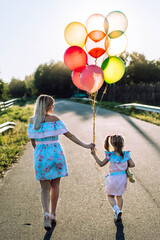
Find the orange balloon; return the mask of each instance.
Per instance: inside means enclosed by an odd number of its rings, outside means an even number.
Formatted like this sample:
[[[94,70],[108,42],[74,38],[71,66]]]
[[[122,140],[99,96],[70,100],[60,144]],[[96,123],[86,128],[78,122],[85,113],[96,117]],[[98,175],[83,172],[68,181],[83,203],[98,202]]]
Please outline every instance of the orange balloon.
[[[89,36],[89,34],[86,41],[85,47],[87,51],[92,57],[97,58],[103,55],[106,51],[109,45],[109,40],[107,36],[105,34],[105,37],[100,41],[96,41],[98,42],[93,41]]]
[[[91,94],[94,93],[100,89],[103,84],[104,80],[104,77],[103,72],[100,67],[99,67],[95,65],[89,65],[88,67],[87,65],[81,73],[80,77],[80,81],[84,89]]]
[[[84,47],[86,38],[88,33],[87,34],[87,30],[86,28],[82,23],[78,22],[73,22],[69,24],[68,23],[67,28],[66,26],[64,34],[66,42],[71,46],[75,45],[83,48]]]
[[[103,39],[106,35],[105,33],[99,30],[95,30],[91,32],[87,35],[94,41],[97,42]]]
[[[96,59],[92,57],[92,56],[88,54],[88,65],[95,65],[100,67],[101,68],[102,63],[108,56],[107,52],[106,51],[103,55]]]

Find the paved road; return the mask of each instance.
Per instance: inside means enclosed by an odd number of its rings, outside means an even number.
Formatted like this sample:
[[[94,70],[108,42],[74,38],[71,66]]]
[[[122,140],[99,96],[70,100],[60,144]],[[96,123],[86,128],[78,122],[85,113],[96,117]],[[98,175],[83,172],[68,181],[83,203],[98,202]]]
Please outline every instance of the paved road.
[[[0,240],[39,240],[43,239],[66,240],[110,240],[114,239],[139,240],[160,240],[160,191],[159,187],[160,179],[160,168],[159,164],[160,146],[160,127],[110,111],[99,109],[96,119],[96,142],[99,155],[102,159],[104,156],[103,141],[107,134],[121,133],[125,136],[125,150],[132,150],[132,157],[135,161],[136,167],[133,171],[135,175],[136,183],[134,184],[129,183],[127,191],[124,196],[123,223],[116,226],[113,221],[113,213],[104,192],[105,184],[104,176],[108,169],[107,166],[100,169],[95,167],[94,162],[89,150],[81,148],[80,146],[76,145],[63,136],[59,138],[65,152],[68,166],[69,176],[61,180],[61,189],[57,212],[57,224],[51,236],[44,231],[43,226],[43,214],[40,199],[40,189],[39,182],[35,180],[33,164],[33,150],[30,143],[27,144],[24,153],[20,158],[20,160],[6,175],[0,182]],[[90,106],[66,101],[57,101],[55,110],[58,116],[63,120],[70,131],[74,133],[81,139],[89,143],[92,138],[92,112]]]

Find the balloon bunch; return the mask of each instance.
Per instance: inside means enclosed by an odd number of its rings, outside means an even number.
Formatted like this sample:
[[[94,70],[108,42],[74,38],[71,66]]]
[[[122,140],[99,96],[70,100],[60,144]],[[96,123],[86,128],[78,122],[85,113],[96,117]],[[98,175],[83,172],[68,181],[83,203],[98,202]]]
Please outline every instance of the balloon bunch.
[[[86,91],[91,95],[94,121],[94,126],[95,124],[95,101],[96,95],[98,91],[103,85],[104,81],[108,84],[114,83],[120,80],[123,76],[125,71],[125,67],[124,63],[120,57],[117,57],[123,52],[124,52],[127,46],[127,38],[125,32],[127,28],[128,22],[126,16],[122,12],[118,11],[114,11],[109,13],[106,17],[100,14],[94,14],[89,17],[86,22],[85,26],[79,22],[73,22],[67,25],[64,34],[66,42],[71,46],[64,52],[64,62],[69,69],[73,71],[72,74],[72,80],[75,86],[80,89]],[[95,141],[95,133],[93,133],[93,141]],[[93,130],[95,131],[95,126]],[[85,50],[83,49],[85,46]]]

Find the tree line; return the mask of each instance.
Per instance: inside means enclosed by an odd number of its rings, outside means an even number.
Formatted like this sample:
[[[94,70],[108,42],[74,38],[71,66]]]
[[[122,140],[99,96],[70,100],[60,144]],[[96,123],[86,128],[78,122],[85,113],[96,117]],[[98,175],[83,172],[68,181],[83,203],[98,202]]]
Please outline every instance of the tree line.
[[[160,60],[156,61],[148,61],[144,55],[136,52],[132,53],[125,53],[120,56],[124,61],[126,66],[126,70],[124,75],[122,79],[118,82],[114,84],[108,86],[107,94],[104,96],[104,100],[125,102],[128,101],[133,101],[138,99],[139,102],[154,104],[160,104],[159,94],[160,96]],[[48,94],[53,96],[57,98],[68,98],[72,96],[77,91],[82,92],[84,91],[79,91],[73,83],[71,77],[71,71],[67,68],[63,62],[59,62],[51,61],[52,62],[39,65],[34,73],[30,75],[26,76],[24,80],[14,78],[13,77],[9,83],[5,83],[1,78],[0,81],[0,100],[3,101],[7,100],[10,98],[35,97],[41,94]],[[99,99],[101,95],[105,86],[105,82],[103,86],[99,91],[98,97]],[[146,97],[143,96],[145,92]]]

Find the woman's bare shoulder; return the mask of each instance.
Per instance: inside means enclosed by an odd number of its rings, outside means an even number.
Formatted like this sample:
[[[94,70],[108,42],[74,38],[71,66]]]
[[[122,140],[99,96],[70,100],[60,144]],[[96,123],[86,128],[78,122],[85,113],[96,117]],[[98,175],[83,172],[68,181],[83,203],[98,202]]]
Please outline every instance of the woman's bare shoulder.
[[[59,121],[60,119],[55,115],[50,115],[48,114],[45,119],[45,123],[46,122]]]

